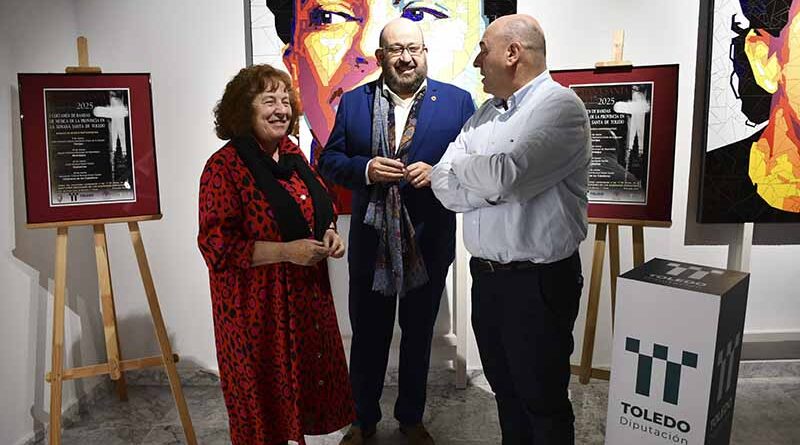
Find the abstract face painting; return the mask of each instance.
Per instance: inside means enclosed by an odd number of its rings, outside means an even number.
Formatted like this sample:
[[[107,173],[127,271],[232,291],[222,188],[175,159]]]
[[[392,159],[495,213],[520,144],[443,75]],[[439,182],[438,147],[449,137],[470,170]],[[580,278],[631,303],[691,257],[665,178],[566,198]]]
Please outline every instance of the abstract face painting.
[[[249,4],[248,55],[248,63],[266,63],[278,67],[284,66],[291,75],[299,94],[304,119],[301,120],[301,137],[306,129],[312,137],[301,139],[301,145],[313,163],[326,143],[334,123],[337,108],[342,94],[379,77],[381,70],[374,54],[379,45],[379,34],[384,25],[394,18],[403,17],[416,22],[422,28],[427,53],[428,77],[453,84],[470,92],[478,105],[489,96],[483,92],[480,73],[471,64],[479,50],[479,41],[488,23],[496,17],[516,12],[516,0],[449,0],[427,1],[403,0],[251,0]],[[350,204],[346,190],[332,186],[340,212],[348,213]]]
[[[800,67],[800,0],[717,0],[713,6],[707,132],[704,156],[699,218],[700,222],[723,223],[756,222],[800,222]]]
[[[299,89],[305,119],[317,144],[324,145],[332,128],[340,96],[355,87],[376,79],[381,73],[374,54],[379,45],[379,32],[387,22],[399,16],[417,22],[422,28],[428,53],[428,77],[454,84],[471,92],[478,105],[487,97],[482,91],[479,73],[471,64],[478,51],[478,42],[490,19],[516,11],[516,1],[449,0],[429,1],[387,0],[265,0],[252,0],[250,12],[252,45],[252,62],[276,64],[278,49],[281,60]],[[270,41],[270,35],[280,38],[279,42]]]

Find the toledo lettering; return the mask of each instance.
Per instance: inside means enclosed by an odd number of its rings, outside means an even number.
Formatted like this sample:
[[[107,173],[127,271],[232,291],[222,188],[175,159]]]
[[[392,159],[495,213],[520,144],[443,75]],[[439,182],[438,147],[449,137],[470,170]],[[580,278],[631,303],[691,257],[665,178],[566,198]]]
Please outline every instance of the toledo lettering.
[[[712,269],[706,269],[696,266],[684,265],[677,263],[668,263],[667,265],[672,268],[663,274],[650,274],[650,277],[656,280],[667,284],[680,285],[686,285],[694,287],[704,287],[708,285],[704,280],[709,274],[714,275],[722,275],[724,271]]]

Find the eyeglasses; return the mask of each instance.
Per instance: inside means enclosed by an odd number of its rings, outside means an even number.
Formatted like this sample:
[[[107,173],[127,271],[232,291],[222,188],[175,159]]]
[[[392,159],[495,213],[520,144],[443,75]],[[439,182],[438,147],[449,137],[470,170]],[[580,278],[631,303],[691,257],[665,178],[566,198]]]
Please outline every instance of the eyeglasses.
[[[381,48],[388,56],[393,57],[398,57],[402,55],[404,51],[408,51],[409,55],[414,56],[418,56],[427,48],[421,44],[410,44],[406,46],[398,45],[394,45],[387,47],[383,47]]]

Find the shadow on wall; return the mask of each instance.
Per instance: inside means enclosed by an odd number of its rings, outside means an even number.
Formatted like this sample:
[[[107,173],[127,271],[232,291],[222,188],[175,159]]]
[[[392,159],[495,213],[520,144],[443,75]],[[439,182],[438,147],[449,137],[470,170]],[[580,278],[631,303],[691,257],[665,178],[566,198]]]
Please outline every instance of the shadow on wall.
[[[152,356],[160,356],[161,354],[152,319],[149,312],[118,319],[118,334],[121,344],[121,355],[123,360],[144,358]],[[167,385],[168,380],[165,368],[156,366],[128,372],[124,374],[129,384],[146,385],[160,384]],[[191,384],[193,382],[186,382],[187,372],[201,369],[201,365],[195,358],[181,355],[174,345],[175,337],[174,333],[170,332],[167,325],[167,335],[174,353],[178,354],[180,358],[177,368],[184,385]],[[115,298],[146,298],[142,291],[141,295],[115,295]],[[125,351],[137,351],[137,356],[132,356]]]
[[[133,316],[123,318],[118,320],[118,334],[120,338],[121,346],[121,352],[123,359],[133,359],[154,356],[161,354],[152,319],[149,312],[145,313],[140,313]],[[174,333],[169,332],[169,325],[167,328],[168,337],[174,353],[181,353],[175,349],[174,342]],[[143,299],[147,299],[142,291],[141,295],[124,295],[124,298]],[[181,356],[179,364],[183,367],[189,362],[197,363],[192,360]],[[130,355],[126,355],[126,351],[136,351],[136,355],[141,353],[142,357],[133,357]],[[115,298],[123,297],[122,295],[116,296],[115,294]]]
[[[54,288],[55,248],[55,229],[30,230],[25,227],[26,217],[21,134],[19,122],[15,117],[12,123],[12,164],[13,176],[14,248],[11,255],[26,266],[19,268],[30,276],[30,308],[26,338],[22,339],[34,357],[34,402],[30,412],[36,428],[48,421],[49,401],[44,376],[49,370],[51,347],[52,318],[51,305]],[[80,366],[93,363],[103,354],[104,348],[102,322],[97,295],[97,277],[93,249],[92,228],[82,227],[70,230],[68,257],[65,320],[65,343],[77,339],[70,347],[65,347],[65,363],[69,366]],[[96,383],[84,380],[73,383],[75,397],[81,397]],[[16,87],[11,87],[11,116],[19,116],[18,92]]]

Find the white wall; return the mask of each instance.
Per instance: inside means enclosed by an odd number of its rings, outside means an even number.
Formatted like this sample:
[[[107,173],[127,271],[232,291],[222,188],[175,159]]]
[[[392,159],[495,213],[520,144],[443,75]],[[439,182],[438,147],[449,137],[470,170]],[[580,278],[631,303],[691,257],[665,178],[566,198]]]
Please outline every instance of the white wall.
[[[163,220],[140,224],[162,310],[170,337],[184,364],[216,369],[216,365],[207,272],[196,246],[199,175],[208,156],[223,144],[214,136],[211,111],[230,77],[242,67],[244,58],[242,2],[188,1],[78,1],[78,30],[89,39],[91,63],[100,65],[105,72],[151,72],[154,103],[155,138]],[[125,355],[153,355],[158,353],[144,293],[126,227],[119,224],[109,229],[110,252],[121,334],[121,348]]]
[[[5,210],[0,221],[0,275],[6,307],[0,313],[0,356],[5,357],[0,368],[0,443],[14,443],[32,429],[34,419],[46,420],[47,392],[41,377],[49,367],[49,292],[52,287],[53,230],[24,230],[24,199],[22,186],[15,72],[59,72],[75,62],[74,39],[79,32],[89,38],[91,63],[102,67],[105,72],[152,72],[156,138],[163,221],[141,223],[143,234],[168,330],[184,364],[216,370],[216,364],[206,269],[196,247],[198,178],[206,158],[222,144],[213,134],[212,109],[227,82],[244,64],[243,6],[241,1],[147,1],[95,0],[49,1],[40,0],[2,5],[0,52],[0,162],[6,173],[0,176],[0,208]],[[596,61],[611,58],[611,32],[618,27],[626,29],[626,58],[639,65],[677,63],[681,65],[672,229],[646,229],[646,254],[724,267],[727,249],[720,246],[685,246],[696,49],[698,0],[654,1],[629,0],[565,1],[521,0],[518,8],[539,18],[547,34],[550,69],[590,67]],[[761,246],[753,248],[751,292],[746,331],[796,335],[800,330],[800,305],[790,277],[798,275],[799,246]],[[71,230],[69,337],[70,360],[89,365],[103,352],[90,233],[84,229]],[[108,228],[123,354],[128,357],[158,353],[126,228],[120,225]],[[606,271],[595,363],[608,364],[610,355],[609,296]],[[348,336],[346,294],[347,279],[344,261],[332,267],[335,297],[344,336]],[[622,230],[622,270],[631,267],[630,232]],[[591,241],[581,246],[585,276],[589,274]],[[469,367],[480,366],[474,342],[470,343]],[[583,321],[583,311],[575,331],[579,352]],[[441,362],[447,357],[436,351],[434,361]],[[440,323],[439,333],[447,331],[447,323]]]
[[[24,228],[25,210],[19,124],[19,110],[16,72],[63,72],[64,66],[76,64],[75,42],[77,23],[73,1],[53,1],[33,0],[0,4],[0,167],[0,279],[2,308],[0,312],[0,379],[0,444],[14,444],[28,437],[37,425],[48,421],[49,405],[49,387],[44,380],[44,373],[50,369],[51,322],[54,263],[54,230],[28,230]],[[102,324],[98,312],[96,279],[91,232],[85,229],[71,230],[69,257],[65,346],[66,367],[96,363],[103,353]],[[93,379],[66,383],[64,387],[64,406],[68,406],[99,381]]]

